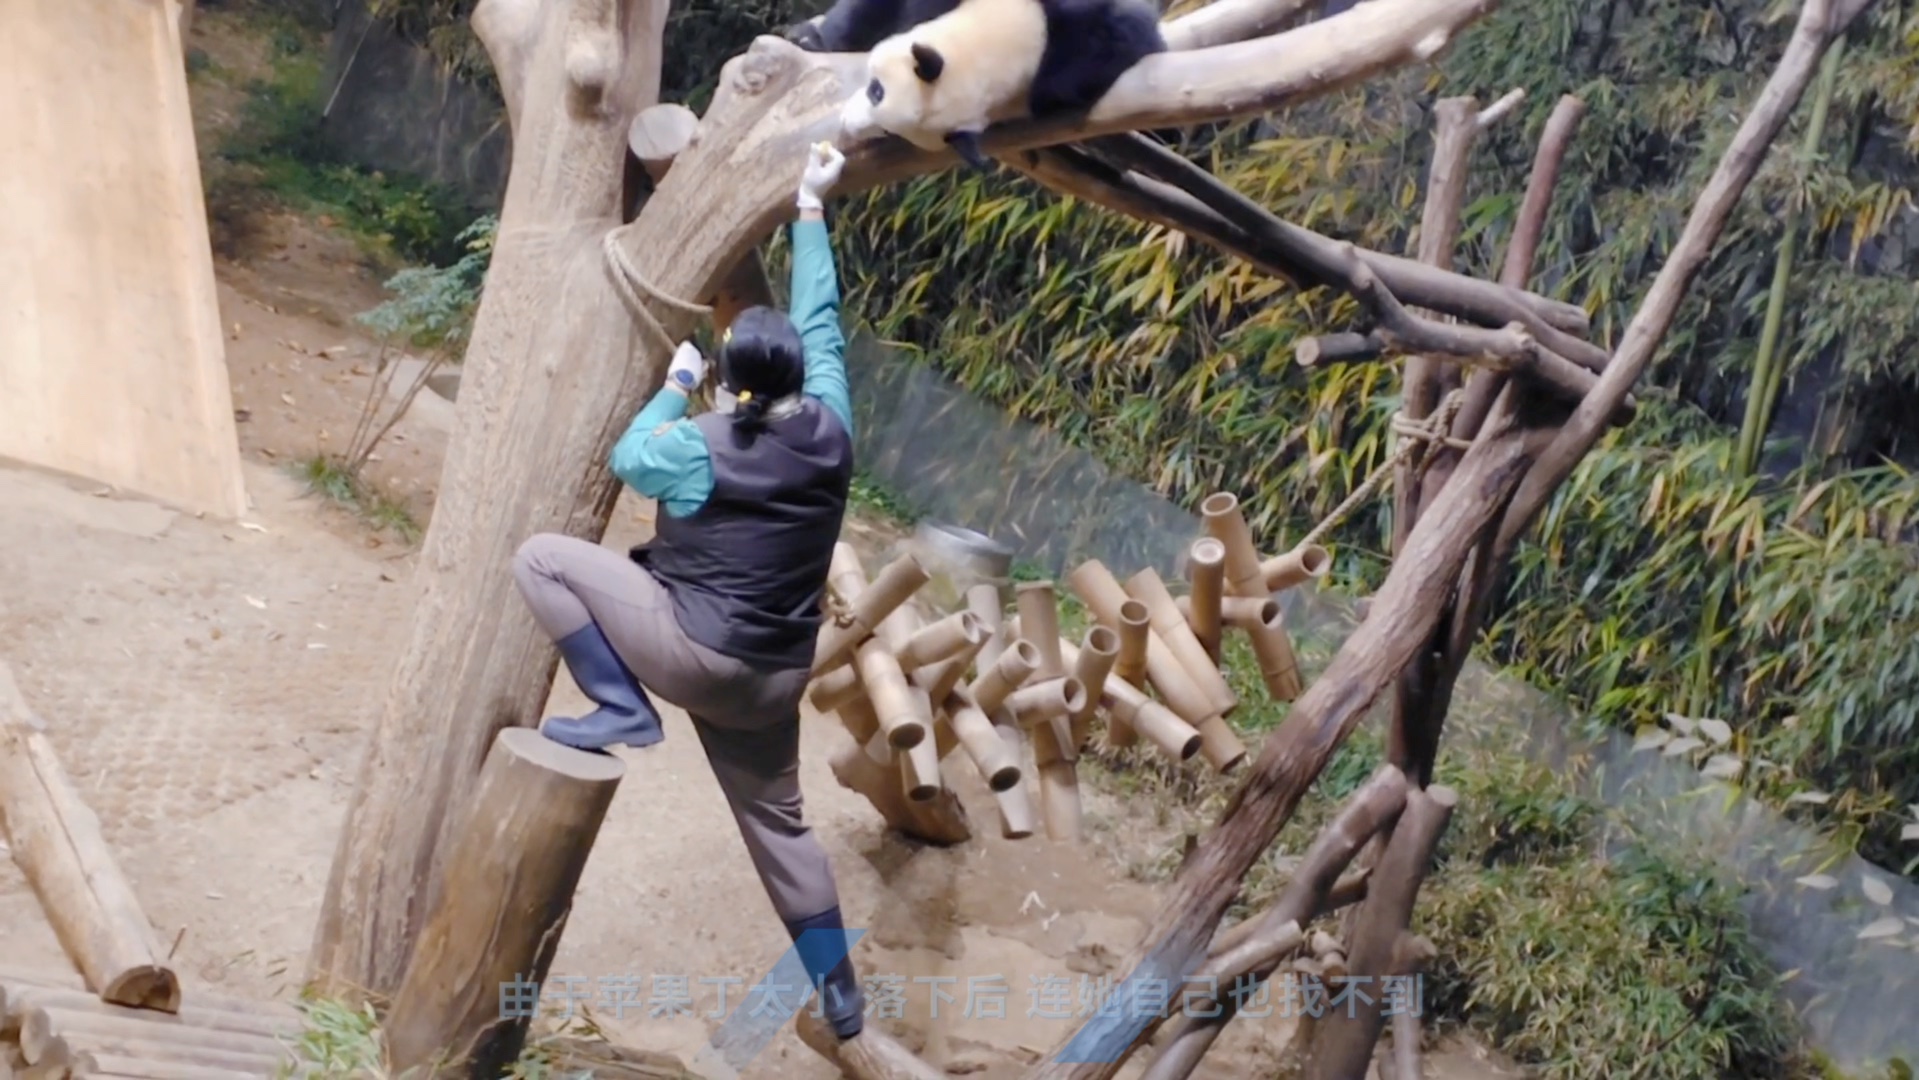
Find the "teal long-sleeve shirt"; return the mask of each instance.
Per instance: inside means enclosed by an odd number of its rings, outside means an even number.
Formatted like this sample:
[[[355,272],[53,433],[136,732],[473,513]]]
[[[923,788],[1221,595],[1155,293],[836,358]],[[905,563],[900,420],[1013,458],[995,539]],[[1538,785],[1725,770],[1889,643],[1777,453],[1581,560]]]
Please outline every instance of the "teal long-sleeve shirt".
[[[680,518],[697,511],[711,495],[714,483],[709,449],[699,428],[686,416],[688,397],[670,386],[662,388],[635,417],[610,454],[610,468],[619,479],[640,494],[657,500],[664,512]],[[849,386],[844,367],[845,342],[840,319],[840,298],[836,268],[825,221],[801,219],[792,224],[791,314],[803,343],[805,371],[802,392],[816,398],[837,415],[851,436],[853,425]]]

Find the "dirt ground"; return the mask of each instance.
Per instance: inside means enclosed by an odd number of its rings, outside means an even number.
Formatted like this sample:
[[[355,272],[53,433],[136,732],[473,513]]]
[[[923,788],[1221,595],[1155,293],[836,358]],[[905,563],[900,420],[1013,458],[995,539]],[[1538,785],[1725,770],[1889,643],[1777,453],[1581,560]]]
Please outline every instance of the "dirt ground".
[[[258,221],[244,249],[218,259],[219,299],[252,511],[243,523],[216,523],[23,469],[0,467],[0,651],[103,827],[187,984],[265,998],[296,994],[343,812],[407,612],[413,545],[302,486],[292,469],[319,451],[342,447],[364,402],[377,346],[351,319],[383,298],[352,242],[294,214],[270,214]],[[999,840],[989,801],[970,804],[980,840],[953,852],[918,848],[884,837],[870,807],[834,782],[825,761],[845,735],[833,720],[806,716],[802,770],[810,817],[836,862],[848,925],[867,930],[854,955],[863,971],[903,985],[904,1016],[885,1022],[954,1075],[1011,1076],[1081,1021],[1031,1015],[1059,1008],[1035,988],[1094,986],[1135,943],[1157,898],[1120,868],[1153,856],[1164,835],[1097,790],[1087,790],[1088,844]],[[664,745],[624,756],[628,771],[589,864],[552,976],[585,989],[593,1017],[614,1039],[694,1060],[713,1029],[721,989],[730,1007],[788,946],[684,717],[669,710]],[[453,404],[424,393],[382,446],[371,479],[425,523],[453,420]],[[9,860],[0,862],[0,957],[11,966],[67,965],[34,897]],[[1276,1002],[1271,1020],[1238,1020],[1200,1076],[1269,1076],[1289,1026]],[[694,997],[692,1015],[657,1017],[597,1000],[614,978],[685,977]],[[788,1027],[742,1076],[807,1078],[832,1076]],[[622,549],[649,530],[650,505],[630,496],[618,506],[605,543]],[[1429,1057],[1432,1076],[1498,1076],[1467,1046]],[[212,52],[238,48],[221,38],[218,11],[195,20],[196,39]],[[232,100],[197,98],[202,141]],[[855,522],[854,538],[871,551],[891,541],[884,528]],[[584,699],[562,673],[550,709],[578,708]]]

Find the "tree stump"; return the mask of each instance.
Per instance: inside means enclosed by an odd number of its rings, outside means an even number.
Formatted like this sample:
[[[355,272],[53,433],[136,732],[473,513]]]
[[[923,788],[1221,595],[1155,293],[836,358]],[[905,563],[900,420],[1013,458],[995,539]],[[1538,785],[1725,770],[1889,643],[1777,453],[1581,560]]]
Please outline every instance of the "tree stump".
[[[577,883],[625,768],[619,757],[567,748],[527,728],[509,728],[498,733],[467,806],[472,808],[448,859],[446,886],[421,931],[418,945],[385,1026],[394,1069],[445,1066],[494,1077],[518,1057],[537,1004],[537,991],[556,952]],[[507,1008],[508,987],[524,990],[524,1008]]]

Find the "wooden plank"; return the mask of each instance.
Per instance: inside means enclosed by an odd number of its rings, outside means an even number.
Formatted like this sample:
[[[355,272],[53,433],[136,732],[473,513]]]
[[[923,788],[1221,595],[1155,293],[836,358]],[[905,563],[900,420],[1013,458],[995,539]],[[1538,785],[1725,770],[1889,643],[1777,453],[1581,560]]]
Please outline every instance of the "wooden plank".
[[[0,111],[0,144],[8,149],[0,176],[0,235],[0,436],[0,456],[92,480],[195,512],[234,518],[246,505],[202,188],[181,53],[181,10],[165,0],[9,0],[0,32],[0,100],[34,104]]]
[[[180,986],[132,890],[102,836],[97,817],[83,802],[29,709],[4,661],[0,661],[0,803],[14,860],[24,872],[58,938],[95,993],[113,1003],[172,1012],[180,1007]]]

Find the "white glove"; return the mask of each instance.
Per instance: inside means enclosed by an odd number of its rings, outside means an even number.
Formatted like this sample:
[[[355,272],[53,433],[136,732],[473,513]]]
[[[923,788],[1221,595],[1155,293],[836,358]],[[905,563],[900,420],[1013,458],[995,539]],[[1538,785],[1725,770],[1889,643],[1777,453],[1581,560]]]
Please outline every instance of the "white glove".
[[[695,344],[691,340],[680,343],[667,369],[667,382],[690,395],[702,382],[706,373],[707,362]]]
[[[797,206],[803,210],[822,210],[821,195],[832,187],[838,180],[844,163],[844,156],[838,148],[827,142],[821,142],[813,145],[810,149],[797,197]]]

